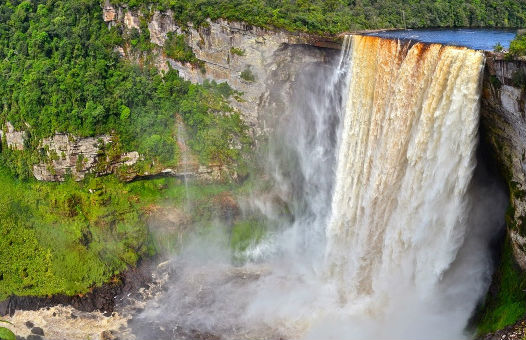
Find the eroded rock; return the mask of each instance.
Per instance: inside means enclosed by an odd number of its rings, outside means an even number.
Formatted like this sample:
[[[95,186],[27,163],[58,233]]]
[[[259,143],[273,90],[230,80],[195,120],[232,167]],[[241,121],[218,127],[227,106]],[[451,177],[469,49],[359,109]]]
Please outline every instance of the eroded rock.
[[[526,61],[520,60],[506,60],[498,54],[488,52],[483,87],[481,111],[481,120],[483,135],[493,147],[496,158],[510,190],[510,201],[512,209],[508,211],[508,233],[512,244],[514,256],[518,265],[526,272],[526,117],[525,102],[526,96],[524,85],[519,83],[526,71]]]
[[[204,62],[204,73],[198,68],[188,63],[182,63],[168,58],[163,51],[163,46],[170,31],[179,34],[183,33],[172,11],[160,12],[156,10],[146,18],[141,12],[131,10],[126,7],[113,7],[108,3],[104,8],[104,19],[110,26],[120,22],[130,30],[142,19],[147,19],[151,42],[158,47],[150,53],[155,57],[157,67],[166,71],[169,65],[178,71],[182,77],[195,83],[200,83],[207,79],[228,83],[234,89],[243,93],[230,101],[230,105],[241,112],[242,118],[256,135],[263,133],[266,128],[262,115],[271,114],[283,114],[282,102],[286,101],[297,74],[310,63],[328,63],[337,52],[339,45],[336,39],[301,33],[293,33],[282,30],[270,30],[257,27],[240,22],[231,22],[224,20],[209,21],[207,27],[195,27],[190,23],[185,33],[187,42],[192,48],[197,58]],[[242,76],[243,71],[251,72],[253,81]],[[138,57],[128,54],[129,59],[137,61]]]

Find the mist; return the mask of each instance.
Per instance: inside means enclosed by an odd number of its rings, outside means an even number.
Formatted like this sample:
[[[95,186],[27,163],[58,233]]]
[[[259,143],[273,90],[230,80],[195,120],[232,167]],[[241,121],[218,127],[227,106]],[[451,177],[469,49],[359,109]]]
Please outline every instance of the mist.
[[[163,293],[145,306],[144,311],[134,318],[134,331],[138,339],[448,339],[469,338],[468,321],[487,290],[493,269],[489,244],[502,227],[506,201],[506,193],[483,157],[477,157],[480,77],[484,59],[479,52],[459,48],[403,44],[397,41],[368,37],[346,37],[340,56],[327,65],[312,64],[296,79],[287,110],[277,116],[267,145],[258,152],[267,182],[240,199],[241,215],[260,216],[269,227],[262,239],[237,253],[230,248],[230,229],[218,220],[209,233],[192,235],[170,261],[170,279]]]

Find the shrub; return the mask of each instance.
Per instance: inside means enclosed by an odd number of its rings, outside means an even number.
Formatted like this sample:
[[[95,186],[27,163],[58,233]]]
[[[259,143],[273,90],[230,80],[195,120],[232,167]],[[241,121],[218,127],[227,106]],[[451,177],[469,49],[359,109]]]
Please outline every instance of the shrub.
[[[255,77],[255,76],[249,68],[246,68],[245,70],[241,72],[240,77],[244,80],[250,82],[254,82],[256,78]]]
[[[234,54],[240,56],[244,56],[245,54],[245,50],[243,49],[238,48],[234,47],[231,47],[230,52],[232,54]]]
[[[523,35],[518,35],[510,44],[509,53],[514,56],[522,56],[526,55],[526,34],[521,34]]]

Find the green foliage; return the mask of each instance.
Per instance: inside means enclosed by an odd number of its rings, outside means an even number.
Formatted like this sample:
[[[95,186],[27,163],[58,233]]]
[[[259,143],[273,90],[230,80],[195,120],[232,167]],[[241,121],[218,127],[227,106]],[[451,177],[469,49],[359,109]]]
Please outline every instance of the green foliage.
[[[240,221],[234,225],[231,232],[231,236],[230,240],[232,249],[236,251],[241,252],[247,249],[251,245],[255,244],[261,240],[265,233],[266,229],[265,225],[258,219],[254,218],[249,219]]]
[[[70,131],[82,135],[91,135],[109,131],[114,127],[105,125],[117,111],[115,93],[109,89],[108,83],[122,66],[111,49],[122,39],[116,29],[109,30],[101,19],[102,12],[98,1],[79,1],[40,0],[36,1],[5,1],[0,4],[0,94],[2,101],[0,108],[0,120],[9,120],[19,127],[26,123],[32,125],[32,133],[34,137],[49,135],[57,131]]]
[[[250,69],[249,70],[248,68],[241,72],[240,77],[244,80],[250,82],[254,82],[255,80],[255,76]]]
[[[168,57],[181,62],[187,62],[195,66],[202,68],[204,67],[204,63],[195,56],[191,47],[186,43],[184,34],[177,34],[173,32],[169,32],[164,46],[164,51]]]
[[[525,72],[521,69],[519,69],[512,74],[512,82],[515,87],[524,88],[526,87],[526,76]]]
[[[130,266],[134,266],[141,257],[151,255],[157,251],[176,250],[184,239],[182,233],[184,226],[176,230],[172,228],[158,230],[153,225],[151,233],[145,219],[150,213],[166,205],[170,211],[181,211],[193,226],[190,230],[196,230],[198,225],[214,227],[214,221],[223,219],[225,205],[233,196],[232,191],[242,190],[236,185],[208,185],[190,184],[186,187],[179,179],[167,178],[122,183],[112,176],[96,178],[88,178],[82,182],[67,181],[63,183],[51,183],[17,180],[0,167],[0,186],[2,190],[0,197],[0,301],[13,294],[21,296],[30,295],[73,294],[84,293],[94,286],[105,283]],[[234,243],[247,242],[247,237],[241,225],[238,240]]]
[[[0,301],[11,294],[22,295],[74,294],[85,292],[93,285],[100,285],[129,266],[133,266],[141,256],[151,254],[153,250],[146,225],[143,220],[140,207],[127,189],[128,185],[119,182],[111,177],[90,179],[83,183],[68,181],[64,183],[41,183],[34,181],[25,182],[14,179],[4,171],[0,171],[0,185],[4,193],[0,197]]]
[[[232,54],[234,54],[240,56],[244,56],[245,54],[245,50],[243,49],[238,48],[234,47],[231,47],[230,52]]]
[[[229,106],[227,100],[234,92],[226,83],[219,83],[206,81],[201,85],[190,84],[186,96],[179,105],[179,110],[184,122],[189,129],[191,137],[187,144],[198,154],[201,162],[208,163],[228,164],[242,161],[241,156],[244,150],[250,143],[250,139],[247,134],[245,125],[237,112],[233,112]]]
[[[521,34],[516,36],[514,40],[510,43],[509,53],[513,56],[522,56],[526,55],[526,34]]]
[[[229,142],[247,142],[244,125],[227,105],[227,98],[233,93],[227,86],[208,83],[204,86],[191,84],[179,77],[177,71],[171,70],[163,75],[150,64],[134,65],[120,59],[113,48],[127,38],[132,48],[146,53],[151,47],[147,21],[141,20],[140,29],[133,29],[124,39],[119,27],[108,28],[102,20],[101,8],[98,0],[38,0],[19,2],[8,1],[0,4],[0,105],[0,126],[9,120],[19,129],[29,130],[28,151],[0,153],[0,163],[9,168],[12,173],[24,179],[30,178],[32,165],[44,160],[43,154],[37,151],[39,140],[60,131],[80,136],[93,136],[104,133],[110,133],[119,139],[121,151],[139,150],[145,157],[144,163],[176,165],[179,159],[175,118],[178,112],[183,112],[184,121],[191,124],[192,136],[199,139],[190,143],[201,161],[231,162],[239,157],[239,150],[222,150],[232,146]],[[198,60],[184,41],[184,35],[170,35],[165,50],[170,57],[202,67],[202,62]],[[76,166],[82,168],[81,160]]]
[[[197,25],[206,24],[206,18],[216,19],[221,18],[239,21],[244,21],[250,24],[263,27],[273,26],[294,31],[305,31],[326,34],[333,34],[351,30],[380,28],[455,27],[522,27],[526,25],[526,2],[518,0],[504,0],[500,1],[490,0],[385,0],[381,1],[371,0],[299,0],[295,1],[283,0],[116,0],[112,3],[125,3],[132,7],[145,7],[153,3],[160,9],[171,9],[181,26],[191,22]]]
[[[8,329],[4,327],[0,327],[0,340],[16,340],[16,337],[14,333]]]
[[[489,293],[486,299],[478,326],[478,334],[481,335],[496,331],[513,324],[526,314],[526,277],[515,262],[509,239],[508,238],[505,242],[501,260],[495,275],[496,279],[496,294]]]
[[[504,48],[500,42],[498,42],[494,47],[494,51],[497,52],[502,52]]]

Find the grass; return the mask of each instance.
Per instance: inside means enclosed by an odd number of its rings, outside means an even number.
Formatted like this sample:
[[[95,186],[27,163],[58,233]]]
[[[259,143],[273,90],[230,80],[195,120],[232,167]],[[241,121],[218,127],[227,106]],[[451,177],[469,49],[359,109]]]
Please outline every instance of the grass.
[[[230,49],[230,53],[238,56],[244,56],[245,54],[245,50],[243,49],[238,48],[234,47],[231,47]]]
[[[61,293],[71,295],[88,291],[94,285],[100,285],[128,267],[135,265],[140,257],[153,254],[154,250],[139,205],[135,203],[126,186],[112,177],[100,178],[92,178],[82,183],[77,183],[71,180],[64,183],[42,183],[35,181],[22,181],[14,179],[4,171],[0,169],[0,186],[3,192],[0,201],[0,300],[12,294],[21,295],[47,295]]]
[[[0,199],[0,301],[12,294],[21,296],[30,295],[41,296],[61,293],[70,295],[87,292],[91,287],[105,283],[130,266],[134,266],[141,257],[153,255],[157,251],[146,222],[148,207],[155,205],[182,207],[187,196],[185,186],[177,179],[165,178],[127,183],[120,182],[113,176],[89,178],[82,182],[47,183],[34,180],[24,181],[16,179],[0,167],[0,185],[2,192]],[[190,213],[194,221],[213,220],[217,195],[236,189],[236,185],[196,185],[188,185],[188,196],[193,203]]]
[[[257,244],[263,237],[265,233],[266,227],[264,223],[260,220],[255,218],[248,218],[250,219],[242,220],[238,221],[232,228],[230,241],[231,243],[231,247],[234,251],[241,252],[245,251],[250,245]]]
[[[244,80],[248,82],[253,82],[256,80],[255,77],[255,76],[250,69],[248,69],[248,68],[241,72],[240,77]]]
[[[526,315],[526,276],[518,267],[514,260],[510,240],[506,239],[502,253],[502,257],[495,276],[497,285],[496,294],[488,294],[477,329],[478,334],[482,335],[496,331],[504,328],[515,323]]]
[[[262,238],[264,229],[261,223],[252,219],[238,220],[237,196],[244,196],[253,188],[253,182],[249,180],[242,184],[190,184],[186,186],[177,178],[160,178],[126,183],[119,181],[115,176],[87,177],[83,182],[76,182],[70,179],[62,183],[53,183],[17,179],[7,169],[0,167],[0,187],[2,191],[0,198],[0,302],[11,295],[26,296],[47,296],[55,294],[82,294],[94,287],[114,279],[116,275],[130,267],[136,265],[140,258],[167,251],[177,251],[191,231],[214,235],[219,222],[230,231],[230,243],[233,253],[240,251]],[[169,229],[149,230],[148,221],[150,212],[164,208],[182,211],[190,220],[182,238],[179,229],[172,233]]]

